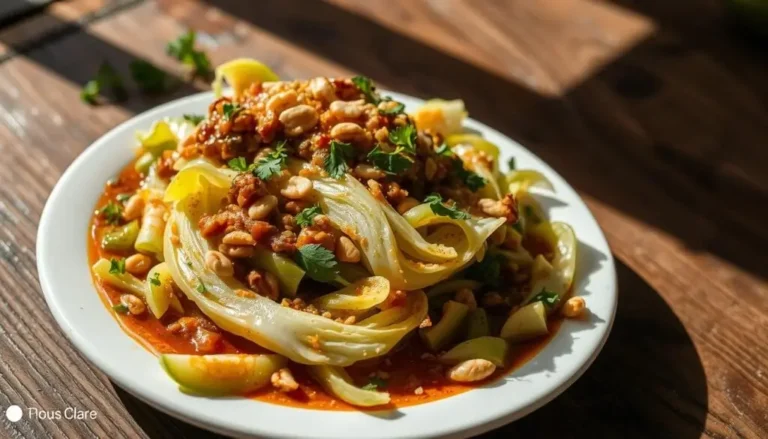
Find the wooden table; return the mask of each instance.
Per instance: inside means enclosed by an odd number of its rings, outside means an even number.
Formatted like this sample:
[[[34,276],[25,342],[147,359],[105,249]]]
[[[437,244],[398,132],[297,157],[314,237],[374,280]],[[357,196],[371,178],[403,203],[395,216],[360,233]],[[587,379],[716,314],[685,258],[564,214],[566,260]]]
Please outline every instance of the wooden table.
[[[725,30],[719,1],[451,0],[413,1],[205,1],[76,0],[57,3],[4,22],[0,34],[0,408],[11,404],[57,411],[70,406],[99,412],[97,420],[86,422],[23,421],[13,424],[2,418],[0,437],[196,437],[202,431],[160,413],[120,390],[76,352],[53,321],[39,289],[35,264],[36,224],[50,190],[69,163],[96,138],[132,115],[204,86],[188,83],[169,95],[146,97],[134,91],[126,102],[91,107],[80,102],[79,91],[106,59],[127,76],[127,65],[135,58],[147,59],[180,78],[182,68],[163,53],[165,43],[193,26],[216,64],[239,55],[260,58],[285,78],[363,73],[387,87],[424,97],[462,97],[474,117],[508,134],[546,160],[578,189],[600,222],[616,255],[621,296],[614,329],[600,357],[580,380],[555,401],[522,420],[488,435],[496,437],[533,437],[768,438],[768,161],[768,63],[766,47]]]

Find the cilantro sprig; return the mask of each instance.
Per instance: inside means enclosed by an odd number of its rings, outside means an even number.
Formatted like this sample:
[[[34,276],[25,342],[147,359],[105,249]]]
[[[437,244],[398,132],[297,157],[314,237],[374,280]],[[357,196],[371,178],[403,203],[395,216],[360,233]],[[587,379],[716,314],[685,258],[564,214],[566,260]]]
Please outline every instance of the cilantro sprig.
[[[285,148],[285,141],[281,141],[273,152],[271,152],[265,157],[258,161],[253,168],[252,171],[254,175],[263,180],[268,180],[273,176],[279,174],[285,165],[288,155],[288,154]]]
[[[183,114],[183,119],[194,124],[195,125],[197,125],[205,119],[205,115],[191,114]]]
[[[312,279],[321,282],[330,282],[338,276],[338,264],[333,253],[326,248],[318,244],[308,244],[299,248],[295,256],[296,261],[306,272]]]
[[[222,113],[224,120],[233,120],[239,112],[245,108],[236,103],[232,103],[228,102],[223,104],[222,109],[223,113]]]
[[[486,180],[475,172],[470,171],[465,168],[463,162],[459,159],[455,159],[453,162],[453,170],[456,175],[471,191],[475,192],[486,185]]]
[[[559,295],[555,292],[542,288],[542,290],[533,297],[528,303],[533,303],[539,301],[543,302],[547,308],[552,308],[558,303],[560,299]]]
[[[470,215],[466,212],[457,208],[455,205],[449,205],[444,203],[442,197],[436,193],[428,195],[423,201],[428,204],[433,213],[437,215],[444,216],[454,219],[469,219]]]
[[[205,52],[195,49],[196,34],[194,30],[190,30],[179,36],[176,40],[169,42],[166,46],[166,53],[170,56],[180,61],[187,66],[191,68],[194,76],[206,77],[210,76],[212,72],[211,62]]]
[[[402,148],[409,153],[413,154],[416,150],[415,145],[417,135],[415,126],[409,123],[408,125],[400,126],[389,133],[389,141],[398,147]]]
[[[161,284],[161,282],[159,278],[160,274],[159,272],[155,272],[153,276],[150,278],[149,279],[150,284],[151,284],[155,286],[160,286]]]
[[[109,273],[117,275],[125,274],[126,270],[125,263],[125,258],[121,258],[117,259],[110,259],[110,264]]]
[[[244,172],[249,171],[249,167],[246,161],[245,157],[235,157],[237,158],[230,159],[227,163],[229,168],[240,172]]]
[[[95,78],[87,82],[81,92],[81,100],[91,105],[95,105],[100,94],[107,89],[111,91],[117,101],[121,101],[127,98],[127,93],[121,77],[110,63],[104,61],[100,66]]]
[[[99,215],[107,221],[107,223],[114,225],[119,224],[122,218],[122,207],[118,204],[114,203],[113,201],[109,201],[108,203],[99,210]]]
[[[378,168],[390,174],[396,174],[409,170],[413,164],[413,160],[404,154],[405,149],[401,147],[396,148],[394,152],[387,152],[382,149],[380,145],[377,145],[367,156],[368,161]]]
[[[149,62],[142,60],[135,60],[130,63],[129,67],[132,79],[135,81],[140,90],[146,93],[160,93],[169,89],[171,82],[166,72],[158,68]]]
[[[381,101],[381,98],[376,94],[374,85],[370,78],[364,76],[358,75],[351,79],[355,85],[365,97],[366,101],[370,103],[377,104]]]
[[[306,227],[312,224],[314,218],[318,215],[322,214],[322,208],[318,205],[314,205],[304,209],[295,217],[295,223],[301,227]]]
[[[128,314],[129,312],[129,308],[125,305],[121,303],[116,305],[112,306],[112,308],[116,313],[123,314]]]
[[[447,157],[454,157],[454,155],[450,147],[446,144],[444,143],[438,147],[435,151],[436,154],[440,156]]]
[[[329,153],[324,162],[324,167],[330,176],[337,179],[343,176],[349,169],[346,159],[351,158],[354,154],[354,150],[351,144],[335,141],[330,142]]]
[[[386,115],[391,115],[390,116],[399,114],[404,113],[405,105],[402,103],[394,101],[390,97],[386,97],[381,101],[386,102],[395,102],[396,105],[392,106],[387,109],[379,109],[379,113]]]

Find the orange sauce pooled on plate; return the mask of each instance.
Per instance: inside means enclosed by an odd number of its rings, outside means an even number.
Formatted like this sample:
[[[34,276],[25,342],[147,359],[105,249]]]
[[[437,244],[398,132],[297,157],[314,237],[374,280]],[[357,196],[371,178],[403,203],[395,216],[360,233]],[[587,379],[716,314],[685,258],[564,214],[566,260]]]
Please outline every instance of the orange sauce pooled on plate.
[[[381,373],[387,383],[386,389],[391,395],[390,407],[376,407],[368,410],[375,411],[424,403],[455,395],[492,381],[501,379],[536,355],[558,331],[562,319],[557,318],[550,321],[550,334],[533,342],[511,345],[508,365],[505,369],[496,371],[490,378],[474,385],[455,383],[445,378],[446,367],[422,358],[427,352],[422,346],[415,331],[407,336],[388,356],[357,363],[346,369],[357,384],[364,385],[372,374]],[[165,327],[182,317],[171,309],[159,320],[149,312],[139,316],[124,315],[114,312],[111,307],[120,303],[121,291],[94,279],[99,296],[124,330],[144,347],[155,354],[165,353],[196,354],[195,346],[188,338],[169,332]],[[326,410],[361,410],[327,394],[310,377],[301,365],[291,364],[290,368],[300,385],[298,391],[282,393],[269,386],[251,395],[254,399],[288,406]],[[142,179],[131,164],[122,171],[115,184],[108,185],[99,200],[96,209],[100,209],[110,201],[115,201],[118,195],[136,192]],[[120,258],[128,255],[106,251],[99,245],[105,224],[96,214],[91,223],[88,244],[89,258],[91,265],[101,258]],[[217,353],[243,353],[252,354],[268,352],[256,344],[237,336],[222,331],[222,343]],[[203,315],[194,303],[181,297],[186,316]],[[419,394],[414,393],[419,386],[423,391]]]

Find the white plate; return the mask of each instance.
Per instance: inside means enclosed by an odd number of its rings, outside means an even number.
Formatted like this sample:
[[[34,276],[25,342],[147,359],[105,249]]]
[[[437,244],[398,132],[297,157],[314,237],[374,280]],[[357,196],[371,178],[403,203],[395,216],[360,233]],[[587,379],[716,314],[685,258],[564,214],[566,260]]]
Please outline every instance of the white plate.
[[[539,196],[553,220],[565,221],[573,226],[579,241],[576,294],[585,296],[591,315],[588,322],[565,321],[556,336],[536,357],[502,380],[446,399],[400,409],[386,415],[357,412],[335,412],[293,408],[241,398],[203,398],[182,394],[161,369],[156,358],[124,333],[102,302],[92,283],[86,248],[90,216],[106,181],[117,174],[134,156],[135,131],[148,129],[154,121],[163,117],[205,112],[213,97],[212,93],[202,93],[169,103],[135,117],[104,135],[75,160],[56,185],[43,211],[37,238],[37,261],[40,280],[48,305],[65,334],[88,359],[122,388],[160,410],[198,426],[228,435],[315,438],[392,438],[458,437],[478,434],[517,419],[540,407],[565,390],[585,371],[597,355],[609,334],[617,304],[617,289],[614,265],[608,245],[597,223],[575,191],[552,169],[522,146],[479,122],[468,120],[465,126],[478,132],[501,148],[501,164],[514,155],[518,168],[538,169],[552,181],[556,190],[554,197]],[[412,110],[422,102],[417,99],[390,93]]]

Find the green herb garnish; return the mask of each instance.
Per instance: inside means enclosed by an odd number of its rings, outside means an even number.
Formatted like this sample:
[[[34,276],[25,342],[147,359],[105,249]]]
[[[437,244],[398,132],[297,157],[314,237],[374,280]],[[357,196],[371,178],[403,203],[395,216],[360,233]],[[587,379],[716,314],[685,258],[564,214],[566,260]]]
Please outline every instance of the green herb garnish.
[[[206,292],[207,290],[207,289],[204,283],[198,279],[198,284],[196,288],[197,292],[198,292],[202,294]]]
[[[129,313],[129,309],[126,305],[122,304],[118,304],[111,307],[116,312],[120,314],[125,314]]]
[[[206,53],[195,49],[196,34],[193,30],[189,30],[180,36],[176,40],[169,42],[166,46],[166,53],[192,68],[194,75],[204,77],[210,76],[212,70],[210,61]]]
[[[113,201],[109,201],[108,203],[99,210],[99,214],[110,224],[115,225],[119,223],[122,217],[122,207],[118,204],[114,203]]]
[[[377,168],[391,174],[397,174],[406,171],[413,165],[413,161],[407,156],[403,154],[405,148],[399,147],[392,153],[384,152],[378,144],[374,149],[369,152],[367,159]]]
[[[230,103],[228,102],[223,104],[222,111],[223,109],[223,116],[224,120],[230,120],[234,119],[237,114],[244,109],[236,103]]]
[[[415,153],[415,143],[417,134],[414,126],[410,124],[404,126],[400,126],[389,133],[389,140],[395,145],[403,148],[410,153]]]
[[[322,208],[318,205],[314,205],[304,209],[295,217],[295,222],[301,227],[306,227],[311,225],[314,219],[317,215],[322,214]]]
[[[362,387],[362,389],[367,390],[373,390],[382,389],[387,387],[388,383],[387,381],[377,376],[369,377],[369,382]]]
[[[459,159],[455,159],[453,163],[453,168],[456,175],[471,191],[475,192],[479,189],[485,186],[486,180],[482,177],[476,173],[465,169],[463,162]]]
[[[160,274],[159,272],[155,272],[153,277],[149,278],[149,281],[152,285],[159,286],[161,285],[161,282],[159,278]]]
[[[440,156],[447,157],[453,157],[454,155],[451,149],[447,144],[444,143],[438,147],[435,151],[436,154]]]
[[[100,93],[106,89],[110,89],[114,95],[115,99],[119,101],[123,100],[127,98],[127,92],[123,83],[122,79],[112,65],[105,61],[100,66],[95,79],[88,81],[81,92],[81,99],[85,102],[93,105],[97,103],[97,99]]]
[[[116,196],[116,200],[121,203],[125,203],[127,201],[131,198],[133,194],[129,193],[121,193]]]
[[[329,282],[336,278],[338,274],[338,264],[333,253],[329,250],[318,244],[308,244],[299,248],[295,257],[297,262],[306,272],[312,279],[321,282]]]
[[[511,157],[508,161],[508,164],[509,170],[515,170],[516,168],[516,162],[515,157]]]
[[[354,154],[354,150],[351,144],[335,141],[330,142],[329,153],[324,162],[324,167],[330,176],[337,179],[343,176],[349,169],[349,168],[345,160]]]
[[[160,93],[166,91],[168,87],[168,75],[162,70],[147,61],[141,60],[135,60],[130,63],[130,67],[131,76],[138,86],[141,91],[148,93]]]
[[[375,94],[375,87],[372,82],[370,78],[363,76],[358,75],[352,78],[352,81],[365,97],[367,102],[377,104],[382,100]]]
[[[459,209],[454,205],[448,205],[444,203],[441,196],[436,193],[428,195],[423,202],[428,204],[433,213],[441,216],[445,216],[454,219],[469,219],[470,215],[466,212]]]
[[[183,119],[194,124],[195,125],[197,125],[205,119],[205,115],[189,114],[183,114]]]
[[[110,261],[110,265],[109,274],[121,275],[126,273],[125,265],[125,258],[116,259],[112,258]]]
[[[492,287],[498,287],[500,283],[501,266],[505,259],[501,254],[488,252],[482,260],[471,265],[466,271],[466,276],[471,279],[476,280]]]
[[[263,180],[267,180],[273,176],[279,174],[284,166],[288,156],[287,152],[285,149],[285,141],[281,141],[278,145],[275,151],[271,152],[265,157],[258,161],[252,171],[254,175]]]
[[[542,290],[531,299],[528,303],[533,303],[539,301],[543,302],[548,308],[552,308],[557,304],[560,299],[558,294],[552,291],[547,290],[546,288],[542,288]]]
[[[389,109],[379,109],[379,113],[387,115],[396,115],[404,112],[405,106],[405,105],[399,102],[395,103],[398,104]],[[388,97],[387,97],[382,100],[385,101],[392,101],[392,99]]]
[[[239,172],[244,172],[248,171],[249,166],[248,166],[245,157],[237,157],[232,159],[227,162],[228,167]]]

